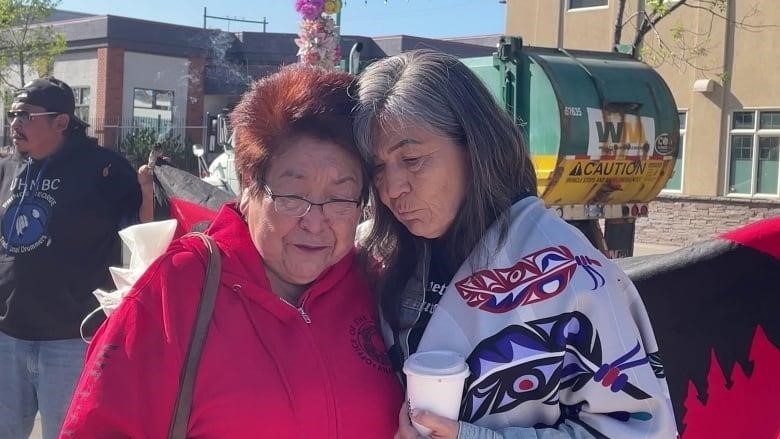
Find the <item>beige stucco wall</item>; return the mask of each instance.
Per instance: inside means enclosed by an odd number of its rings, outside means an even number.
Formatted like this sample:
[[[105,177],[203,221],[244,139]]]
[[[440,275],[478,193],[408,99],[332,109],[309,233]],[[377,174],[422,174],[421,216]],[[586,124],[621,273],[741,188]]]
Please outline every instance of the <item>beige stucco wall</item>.
[[[521,36],[529,44],[547,47],[558,47],[558,24],[561,8],[554,5],[550,2],[535,0],[522,1],[524,2],[507,1],[506,28],[506,34],[514,36]],[[540,26],[535,26],[534,23],[540,23]]]
[[[507,0],[506,34],[522,36],[527,44],[548,47],[562,47],[574,49],[608,50],[611,46],[612,33],[604,31],[603,23],[611,22],[610,16],[614,18],[613,5],[565,12],[566,0]]]
[[[735,103],[748,107],[780,107],[780,38],[780,28],[776,27],[753,28],[753,31],[741,30],[734,32],[733,52],[735,61],[730,67],[731,79],[730,90],[735,98]],[[759,14],[750,19],[750,23],[761,25],[780,25],[780,4],[775,0],[760,0],[757,4],[760,10]],[[735,3],[736,8],[735,16],[738,20],[751,12],[751,6],[755,1],[740,0]]]
[[[601,23],[610,23],[615,15],[613,11],[612,5],[607,7],[589,8],[578,10],[566,11],[563,15],[564,34],[562,47],[576,49],[610,50],[612,46],[612,32],[605,32],[606,26]]]
[[[729,31],[728,23],[724,20],[713,20],[707,11],[682,7],[659,23],[658,32],[665,44],[674,45],[676,41],[671,36],[676,28],[683,28],[690,31],[682,34],[683,44],[689,47],[700,46],[707,50],[707,55],[686,59],[660,58],[654,60],[648,56],[648,62],[653,62],[673,92],[679,109],[687,110],[686,147],[683,159],[683,194],[697,196],[716,196],[722,194],[724,170],[727,165],[721,152],[725,150],[727,130],[726,114],[723,110],[728,92],[716,75],[725,71],[727,67],[726,41]],[[712,78],[712,92],[693,92],[695,80]],[[646,51],[659,50],[658,37],[652,33],[645,38]],[[700,34],[709,35],[708,43]]]

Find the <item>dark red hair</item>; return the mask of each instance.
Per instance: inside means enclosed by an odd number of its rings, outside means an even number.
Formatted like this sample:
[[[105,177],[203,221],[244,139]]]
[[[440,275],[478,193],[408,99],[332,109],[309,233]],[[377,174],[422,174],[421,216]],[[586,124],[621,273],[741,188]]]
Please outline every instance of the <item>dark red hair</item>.
[[[359,160],[363,177],[363,201],[367,195],[368,179],[367,166],[358,151],[353,138],[351,111],[356,101],[351,97],[350,88],[354,80],[353,75],[301,64],[285,66],[278,72],[255,82],[249,91],[244,94],[230,117],[232,127],[236,170],[243,187],[252,187],[253,182],[262,179],[273,156],[294,139],[306,136],[335,143]]]

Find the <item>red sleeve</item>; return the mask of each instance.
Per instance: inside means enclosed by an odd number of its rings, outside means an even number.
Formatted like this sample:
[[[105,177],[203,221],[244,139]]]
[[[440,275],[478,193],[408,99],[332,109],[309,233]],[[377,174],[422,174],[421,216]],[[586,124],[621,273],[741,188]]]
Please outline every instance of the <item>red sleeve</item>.
[[[189,251],[169,251],[150,267],[116,311],[99,329],[88,350],[85,366],[75,391],[73,400],[65,419],[61,438],[165,438],[167,434],[178,388],[179,376],[192,328],[205,270],[203,258]]]

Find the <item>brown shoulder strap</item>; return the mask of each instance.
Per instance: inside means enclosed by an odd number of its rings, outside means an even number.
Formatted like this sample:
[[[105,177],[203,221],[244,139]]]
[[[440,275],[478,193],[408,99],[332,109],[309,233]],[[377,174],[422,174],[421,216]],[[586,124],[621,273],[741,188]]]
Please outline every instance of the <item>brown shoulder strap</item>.
[[[189,420],[192,402],[194,383],[200,358],[215,304],[221,271],[221,261],[220,252],[215,242],[208,236],[202,233],[190,233],[204,240],[208,257],[206,273],[191,339],[180,376],[179,389],[168,436],[169,439],[185,439]]]

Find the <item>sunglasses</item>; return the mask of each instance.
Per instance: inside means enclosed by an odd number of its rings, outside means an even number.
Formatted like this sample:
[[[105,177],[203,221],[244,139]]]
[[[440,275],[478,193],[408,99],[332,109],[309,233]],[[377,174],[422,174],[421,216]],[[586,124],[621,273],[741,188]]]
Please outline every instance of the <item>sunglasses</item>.
[[[61,114],[58,112],[37,112],[37,113],[21,110],[17,111],[8,111],[6,115],[10,123],[15,119],[19,119],[23,123],[27,123],[33,119],[34,117],[46,115],[54,115]]]

